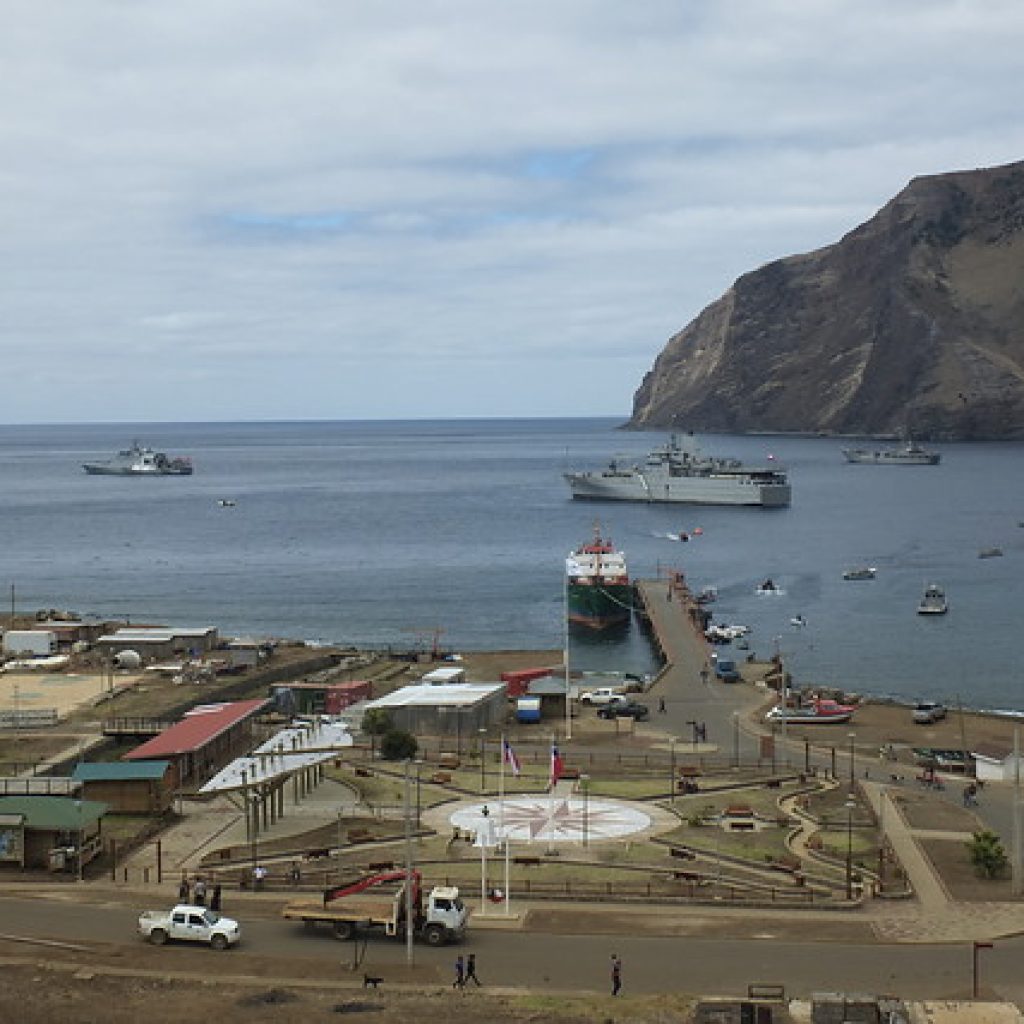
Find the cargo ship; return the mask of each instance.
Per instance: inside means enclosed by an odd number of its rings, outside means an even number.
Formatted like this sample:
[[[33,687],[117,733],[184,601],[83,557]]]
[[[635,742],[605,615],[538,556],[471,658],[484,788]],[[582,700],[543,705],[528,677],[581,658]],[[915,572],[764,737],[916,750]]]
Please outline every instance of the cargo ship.
[[[566,604],[568,621],[594,629],[604,629],[617,624],[628,623],[633,608],[631,584],[623,552],[615,550],[610,540],[602,537],[599,526],[595,526],[593,538],[570,553],[566,560],[567,588]]]

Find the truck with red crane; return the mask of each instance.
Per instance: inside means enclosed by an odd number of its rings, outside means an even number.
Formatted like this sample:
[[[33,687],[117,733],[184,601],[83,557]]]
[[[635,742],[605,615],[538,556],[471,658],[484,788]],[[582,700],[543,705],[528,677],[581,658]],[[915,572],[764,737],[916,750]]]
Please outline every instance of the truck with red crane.
[[[309,929],[325,925],[331,928],[335,937],[341,940],[351,939],[360,931],[383,927],[388,937],[403,937],[406,933],[407,886],[410,878],[404,869],[373,874],[327,888],[320,900],[298,900],[290,902],[282,911],[283,918],[302,921]],[[457,887],[436,886],[424,898],[419,871],[411,871],[411,903],[414,934],[433,947],[460,940],[465,933],[470,912],[461,899]]]

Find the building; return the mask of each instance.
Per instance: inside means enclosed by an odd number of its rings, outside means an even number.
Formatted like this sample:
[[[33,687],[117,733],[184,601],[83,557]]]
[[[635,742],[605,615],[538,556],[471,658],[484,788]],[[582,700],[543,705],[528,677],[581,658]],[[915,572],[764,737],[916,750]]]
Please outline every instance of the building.
[[[219,644],[218,630],[214,627],[182,628],[143,627],[125,627],[99,637],[96,641],[96,647],[106,652],[111,657],[123,651],[132,650],[137,652],[147,661],[179,656],[195,657],[215,649]]]
[[[103,803],[60,796],[28,796],[0,796],[0,865],[54,871],[79,871],[102,851],[101,824],[108,807]]]
[[[286,713],[301,715],[323,714],[335,716],[359,701],[370,699],[372,695],[372,682],[367,679],[329,682],[301,681],[273,687],[275,703],[279,709]]]
[[[253,719],[271,702],[266,698],[227,703],[200,705],[188,712],[182,721],[170,727],[125,755],[125,761],[169,760],[173,767],[170,783],[173,789],[201,784],[215,770],[238,754],[251,748]]]
[[[1012,744],[983,744],[971,751],[974,762],[975,777],[980,781],[1003,781],[1014,782],[1018,774],[1024,781],[1024,752],[1015,757]]]
[[[396,727],[418,736],[454,737],[457,751],[461,752],[464,741],[467,746],[477,741],[480,731],[505,720],[508,713],[505,684],[499,683],[464,683],[433,685],[420,683],[404,687],[366,704],[365,711],[380,709],[389,712]]]
[[[81,783],[83,796],[87,799],[102,802],[108,805],[110,813],[138,814],[159,816],[170,809],[173,800],[175,772],[171,760],[145,760],[132,762],[81,762],[75,768],[72,779]]]

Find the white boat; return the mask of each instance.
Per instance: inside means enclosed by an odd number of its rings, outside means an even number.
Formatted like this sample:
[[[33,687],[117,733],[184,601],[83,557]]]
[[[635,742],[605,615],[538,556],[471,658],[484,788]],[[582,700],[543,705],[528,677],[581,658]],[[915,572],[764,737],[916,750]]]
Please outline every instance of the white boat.
[[[939,453],[926,450],[911,440],[901,448],[877,449],[841,449],[847,463],[881,465],[937,465],[942,457]]]
[[[761,466],[747,465],[736,459],[704,456],[690,435],[685,445],[673,433],[666,444],[651,451],[642,463],[625,465],[613,459],[607,468],[599,471],[569,472],[564,474],[574,499],[610,500],[740,506],[785,507],[791,502],[791,488],[784,470],[774,465]]]
[[[877,570],[873,567],[855,567],[847,570],[843,572],[843,579],[848,581],[871,580],[875,578]]]
[[[784,722],[788,724],[841,724],[849,721],[857,709],[855,705],[843,705],[831,699],[818,699],[794,708],[784,707],[780,705],[771,709],[765,717],[768,722]]]
[[[927,615],[940,615],[947,613],[948,607],[943,588],[935,584],[929,584],[926,588],[918,607],[918,614]]]
[[[784,594],[784,590],[776,585],[772,578],[768,577],[755,589],[755,593],[759,596],[780,596]]]

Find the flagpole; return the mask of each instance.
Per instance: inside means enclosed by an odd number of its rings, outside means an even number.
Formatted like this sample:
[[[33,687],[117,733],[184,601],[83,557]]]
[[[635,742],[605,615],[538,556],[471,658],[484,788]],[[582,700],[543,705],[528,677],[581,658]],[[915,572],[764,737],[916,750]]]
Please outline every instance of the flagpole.
[[[509,915],[509,838],[505,823],[505,788],[504,783],[507,754],[506,740],[503,733],[501,739],[501,759],[499,775],[499,813],[501,834],[503,838],[504,846],[505,871],[504,886],[504,905],[505,915]]]
[[[565,680],[565,733],[567,742],[572,738],[571,705],[570,676],[570,640],[569,617],[569,575],[567,566],[565,577],[564,592],[564,646],[563,657]]]

